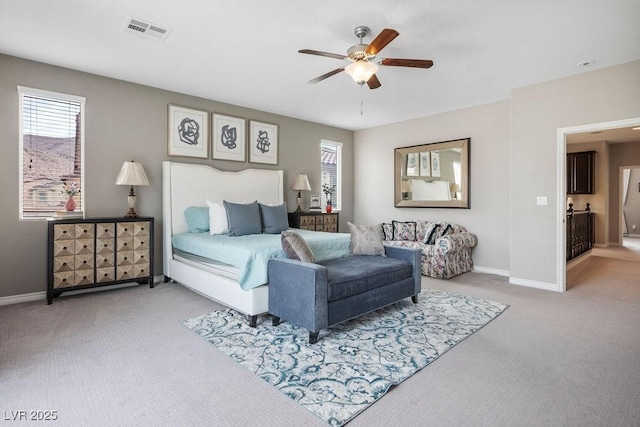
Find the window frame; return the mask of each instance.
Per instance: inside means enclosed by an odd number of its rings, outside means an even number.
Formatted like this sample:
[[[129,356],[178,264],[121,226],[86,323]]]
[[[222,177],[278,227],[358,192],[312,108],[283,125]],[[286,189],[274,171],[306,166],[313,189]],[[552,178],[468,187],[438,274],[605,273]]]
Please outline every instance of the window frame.
[[[343,143],[329,140],[321,139],[320,146],[320,152],[321,156],[320,163],[320,185],[322,190],[322,154],[323,146],[327,145],[335,147],[336,151],[336,191],[332,200],[332,211],[342,211],[342,153]],[[324,194],[321,190],[321,201],[323,209],[326,204],[326,199]]]
[[[18,98],[18,129],[19,139],[18,144],[19,156],[18,181],[19,185],[18,192],[18,213],[20,221],[37,221],[48,220],[46,216],[24,217],[24,109],[24,96],[55,100],[57,101],[74,102],[80,104],[80,169],[80,191],[79,195],[81,208],[85,212],[85,126],[86,118],[85,114],[86,98],[81,96],[22,86],[17,86]]]

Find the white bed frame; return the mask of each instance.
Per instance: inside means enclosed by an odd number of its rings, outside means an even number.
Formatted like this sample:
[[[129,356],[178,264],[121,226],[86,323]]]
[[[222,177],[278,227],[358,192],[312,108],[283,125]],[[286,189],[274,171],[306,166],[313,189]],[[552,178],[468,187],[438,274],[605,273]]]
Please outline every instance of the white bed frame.
[[[190,260],[174,254],[171,235],[189,231],[184,215],[184,210],[191,206],[207,207],[206,200],[222,203],[223,200],[234,202],[252,202],[256,200],[265,204],[283,204],[283,170],[248,169],[238,172],[224,172],[206,165],[180,163],[163,161],[163,271],[166,281],[173,280],[190,289],[225,305],[248,315],[251,323],[255,324],[257,315],[268,312],[268,288],[266,284],[246,291],[241,288],[236,278],[237,269],[227,266],[218,266]]]

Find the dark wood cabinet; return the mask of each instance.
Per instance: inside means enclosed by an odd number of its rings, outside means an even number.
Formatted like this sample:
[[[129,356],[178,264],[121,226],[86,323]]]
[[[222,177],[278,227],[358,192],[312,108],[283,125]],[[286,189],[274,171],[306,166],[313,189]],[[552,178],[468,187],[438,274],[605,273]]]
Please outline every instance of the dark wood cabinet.
[[[595,151],[586,151],[586,152],[567,153],[567,194],[592,194],[596,191],[594,185],[595,179]]]
[[[339,229],[339,213],[305,212],[294,212],[288,214],[289,222],[290,227],[314,231],[332,232],[337,233]]]
[[[47,303],[51,304],[53,298],[66,291],[130,282],[147,283],[153,288],[153,265],[154,249],[153,240],[154,218],[147,217],[137,218],[110,218],[50,220],[48,224],[48,276]]]
[[[589,251],[594,247],[595,241],[595,214],[590,212],[590,210],[580,211],[573,211],[572,209],[567,212],[566,221],[566,261],[569,261]]]

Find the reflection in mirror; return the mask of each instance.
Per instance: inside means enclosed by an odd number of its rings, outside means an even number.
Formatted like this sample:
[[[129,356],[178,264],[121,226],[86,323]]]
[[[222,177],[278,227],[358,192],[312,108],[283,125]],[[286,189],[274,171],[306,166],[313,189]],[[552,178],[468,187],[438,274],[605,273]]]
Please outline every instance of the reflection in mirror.
[[[469,162],[470,138],[457,140],[399,148],[395,148],[394,193],[395,207],[437,207],[470,208],[469,187]]]

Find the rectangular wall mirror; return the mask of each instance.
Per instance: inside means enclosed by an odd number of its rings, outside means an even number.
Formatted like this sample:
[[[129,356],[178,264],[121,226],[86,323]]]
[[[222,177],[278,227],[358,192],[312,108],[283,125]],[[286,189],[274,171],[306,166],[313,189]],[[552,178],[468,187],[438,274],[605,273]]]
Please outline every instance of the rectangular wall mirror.
[[[421,207],[470,208],[469,162],[470,146],[470,138],[406,147],[396,148],[394,154],[394,195],[395,207]]]

